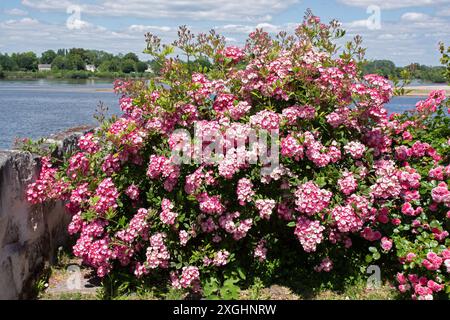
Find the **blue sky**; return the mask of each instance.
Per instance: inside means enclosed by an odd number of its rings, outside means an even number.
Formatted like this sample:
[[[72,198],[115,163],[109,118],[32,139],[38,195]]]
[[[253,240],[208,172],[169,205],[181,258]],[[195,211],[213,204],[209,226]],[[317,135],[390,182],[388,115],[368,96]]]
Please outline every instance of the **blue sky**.
[[[450,45],[450,0],[2,0],[0,4],[0,52],[34,51],[40,53],[47,49],[79,47],[103,50],[115,53],[137,52],[143,59],[144,33],[148,31],[155,33],[168,42],[174,41],[178,26],[186,24],[195,32],[206,31],[213,28],[226,36],[229,44],[242,45],[246,35],[257,27],[261,27],[270,33],[276,33],[280,30],[292,31],[297,23],[301,21],[306,9],[311,8],[313,12],[327,22],[334,18],[340,20],[347,31],[347,40],[359,33],[363,37],[368,59],[390,59],[400,66],[415,62],[431,65],[439,65],[438,42],[443,41]]]

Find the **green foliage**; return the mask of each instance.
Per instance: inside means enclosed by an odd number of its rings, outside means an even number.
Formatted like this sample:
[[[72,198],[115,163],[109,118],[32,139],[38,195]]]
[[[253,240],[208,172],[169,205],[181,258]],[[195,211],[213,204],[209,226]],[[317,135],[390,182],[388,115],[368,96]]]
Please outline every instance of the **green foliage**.
[[[126,60],[123,60],[121,64],[121,71],[127,74],[132,72],[136,71],[135,66],[135,64],[136,62],[130,59]]]
[[[23,53],[13,53],[11,57],[13,59],[19,70],[28,71],[37,71],[38,59],[35,53],[33,52],[25,52]]]
[[[100,73],[118,73],[120,74],[107,76],[110,77],[115,77],[134,72],[142,74],[146,71],[148,64],[140,60],[136,54],[131,52],[124,55],[120,54],[116,55],[111,54],[104,51],[94,50],[89,50],[81,48],[74,48],[70,49],[48,50],[43,52],[39,58],[32,52],[18,53],[14,53],[10,56],[7,54],[0,54],[0,68],[5,71],[12,72],[22,71],[31,72],[36,72],[38,63],[45,64],[51,64],[54,71],[74,71],[75,73],[65,72],[64,78],[82,79],[92,77],[92,73],[77,73],[85,70],[86,65],[93,65],[97,67]],[[55,73],[48,75],[33,75],[27,74],[21,75],[18,73],[4,73],[5,77],[10,78],[19,78],[19,75],[24,78],[57,77]],[[106,77],[96,73],[95,75],[101,77]]]
[[[445,69],[444,76],[445,76],[448,83],[450,83],[450,47],[449,45],[446,49],[444,43],[440,43],[440,51],[442,55],[441,60],[441,62]]]
[[[218,279],[214,277],[210,277],[204,284],[203,290],[203,294],[206,299],[211,300],[217,300],[221,299],[224,300],[235,300],[239,299],[240,287],[236,284],[241,280],[236,277],[226,277],[222,284]]]
[[[56,57],[57,55],[55,51],[51,50],[48,50],[44,52],[41,54],[40,60],[40,63],[45,64],[51,64]]]
[[[413,63],[407,66],[403,67],[397,67],[392,61],[388,60],[374,60],[364,62],[363,71],[364,74],[379,74],[387,78],[391,79],[395,79],[402,78],[402,73],[406,72],[410,74],[410,78],[424,81],[428,82],[439,83],[443,83],[446,81],[445,76],[445,68],[441,66],[429,66],[421,65],[417,63]]]
[[[14,144],[14,148],[34,154],[42,156],[48,156],[54,154],[57,148],[57,143],[50,143],[44,138],[36,140],[26,138],[24,139],[16,139]]]

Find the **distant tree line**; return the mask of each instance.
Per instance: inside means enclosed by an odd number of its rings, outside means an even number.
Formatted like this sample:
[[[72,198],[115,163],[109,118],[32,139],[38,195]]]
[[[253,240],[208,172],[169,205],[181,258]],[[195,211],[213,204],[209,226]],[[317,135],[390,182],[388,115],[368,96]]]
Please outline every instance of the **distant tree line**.
[[[411,78],[429,82],[438,83],[446,83],[445,71],[445,67],[441,66],[428,66],[422,65],[418,63],[413,63],[404,67],[397,67],[392,61],[388,60],[376,60],[372,61],[369,61],[364,65],[363,70],[364,74],[371,74],[376,73],[391,79],[394,77],[400,78],[401,71],[408,71],[411,76]]]
[[[96,50],[90,50],[79,48],[73,48],[71,49],[47,50],[39,57],[33,52],[12,53],[11,55],[0,53],[0,70],[7,71],[38,71],[38,64],[51,64],[53,70],[69,70],[74,71],[85,70],[86,65],[94,65],[100,72],[116,72],[129,73],[134,72],[143,73],[148,67],[148,63],[140,60],[136,54],[131,52],[126,54],[120,54],[114,55],[108,52]]]

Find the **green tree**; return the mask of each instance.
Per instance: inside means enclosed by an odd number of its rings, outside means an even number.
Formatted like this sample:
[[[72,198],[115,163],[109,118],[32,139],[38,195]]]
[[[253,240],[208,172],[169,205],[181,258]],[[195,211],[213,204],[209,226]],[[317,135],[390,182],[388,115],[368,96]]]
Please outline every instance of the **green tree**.
[[[447,47],[446,48],[444,43],[440,43],[440,51],[442,56],[440,60],[442,64],[443,66],[444,64],[444,75],[446,78],[448,83],[450,83],[450,46]]]
[[[57,51],[57,55],[60,56],[66,56],[67,54],[67,50],[65,49],[58,49]]]
[[[140,61],[136,63],[136,71],[140,73],[142,73],[146,71],[148,67],[148,65],[144,62]]]
[[[85,62],[81,56],[77,54],[70,53],[66,58],[66,69],[73,70],[84,70],[85,68],[86,63]]]
[[[388,60],[373,60],[375,61],[370,61],[366,63],[363,69],[364,74],[379,74],[386,77],[392,77],[397,75],[397,69],[395,65],[392,61]]]
[[[65,60],[66,60],[64,56],[59,55],[53,60],[52,65],[52,69],[58,70],[62,70],[66,69],[65,64]]]
[[[149,65],[155,75],[160,75],[160,70],[161,72],[162,65],[158,60],[154,59],[154,60],[149,61]]]
[[[16,63],[14,59],[7,54],[2,55],[1,53],[0,56],[0,65],[4,71],[14,71],[18,69],[17,63]]]
[[[122,72],[126,73],[130,73],[135,71],[135,61],[129,59],[127,60],[123,60],[121,66],[121,68]]]
[[[45,64],[51,64],[56,57],[57,55],[55,51],[51,50],[48,50],[44,52],[41,54],[40,60],[40,63]]]
[[[131,53],[127,53],[123,58],[123,60],[131,60],[135,62],[139,62],[139,60],[138,56],[134,53],[130,52]]]
[[[113,59],[103,61],[100,65],[99,67],[99,71],[104,72],[116,72],[120,71],[120,65],[119,61],[115,58],[111,58]]]
[[[38,60],[37,55],[33,52],[26,52],[22,53],[16,53],[12,54],[12,59],[15,60],[15,61],[18,66],[20,70],[27,71],[33,71],[37,70]]]

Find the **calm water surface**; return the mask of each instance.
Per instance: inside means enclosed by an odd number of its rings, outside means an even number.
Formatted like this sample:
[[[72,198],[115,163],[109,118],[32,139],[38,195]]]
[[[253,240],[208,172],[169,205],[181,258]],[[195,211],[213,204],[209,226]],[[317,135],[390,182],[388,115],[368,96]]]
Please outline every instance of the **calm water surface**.
[[[113,82],[88,80],[78,81],[62,81],[35,80],[31,81],[0,81],[0,149],[10,149],[16,137],[29,137],[35,139],[73,127],[80,125],[95,124],[96,120],[92,118],[101,100],[109,109],[108,115],[120,113],[118,102],[118,96],[111,92]],[[395,97],[387,107],[390,112],[399,112],[412,109],[421,97]]]
[[[93,117],[100,100],[109,108],[108,115],[119,113],[118,98],[114,93],[110,92],[113,86],[112,82],[86,81],[58,81],[36,80],[34,81],[0,81],[0,149],[10,148],[16,137],[29,137],[34,139],[80,125],[95,124],[96,120]]]

